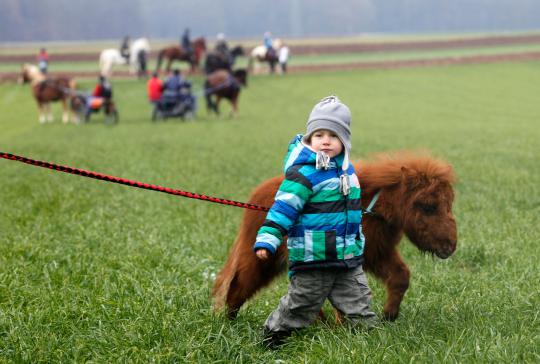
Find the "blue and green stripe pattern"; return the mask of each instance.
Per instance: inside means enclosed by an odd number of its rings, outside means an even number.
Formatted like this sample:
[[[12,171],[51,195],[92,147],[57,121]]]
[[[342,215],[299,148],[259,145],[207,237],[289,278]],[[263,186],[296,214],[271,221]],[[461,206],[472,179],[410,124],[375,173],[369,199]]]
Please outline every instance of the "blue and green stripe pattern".
[[[326,170],[317,170],[315,166],[316,153],[302,143],[302,135],[297,135],[290,143],[284,164],[285,178],[275,196],[275,201],[267,215],[264,223],[258,232],[254,250],[264,248],[274,254],[286,236],[289,253],[290,270],[303,266],[338,266],[348,260],[361,258],[364,247],[364,238],[361,228],[361,205],[360,201],[361,189],[354,168],[351,164],[345,173],[342,169],[343,153],[331,159],[330,168]],[[339,191],[340,177],[344,173],[348,174],[351,186],[349,195],[345,196]]]

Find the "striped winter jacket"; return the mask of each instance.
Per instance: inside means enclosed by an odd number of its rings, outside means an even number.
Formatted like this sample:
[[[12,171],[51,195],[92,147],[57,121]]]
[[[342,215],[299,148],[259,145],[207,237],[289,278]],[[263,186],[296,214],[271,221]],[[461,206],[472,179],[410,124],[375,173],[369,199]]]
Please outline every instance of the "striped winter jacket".
[[[284,237],[288,236],[287,246],[289,251],[289,267],[291,271],[306,269],[329,267],[338,267],[353,268],[363,263],[364,238],[361,228],[361,190],[354,168],[351,164],[346,172],[349,176],[350,186],[350,194],[345,196],[339,191],[340,175],[344,173],[342,169],[343,153],[331,159],[330,168],[326,170],[316,168],[316,153],[301,142],[302,135],[298,135],[290,142],[284,166],[285,178],[276,194],[274,203],[257,235],[254,251],[263,248],[274,254]]]

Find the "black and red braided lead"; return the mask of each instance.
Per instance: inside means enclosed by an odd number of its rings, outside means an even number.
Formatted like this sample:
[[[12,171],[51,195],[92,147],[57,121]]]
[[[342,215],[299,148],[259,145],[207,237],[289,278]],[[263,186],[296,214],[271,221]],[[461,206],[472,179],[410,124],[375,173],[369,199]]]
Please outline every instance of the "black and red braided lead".
[[[24,157],[11,154],[10,153],[0,152],[0,158],[24,163],[40,167],[51,169],[62,172],[81,176],[96,179],[130,186],[180,196],[206,201],[232,206],[248,209],[267,212],[270,208],[262,206],[230,200],[174,189],[140,182],[94,172],[55,164],[49,162],[39,161]]]

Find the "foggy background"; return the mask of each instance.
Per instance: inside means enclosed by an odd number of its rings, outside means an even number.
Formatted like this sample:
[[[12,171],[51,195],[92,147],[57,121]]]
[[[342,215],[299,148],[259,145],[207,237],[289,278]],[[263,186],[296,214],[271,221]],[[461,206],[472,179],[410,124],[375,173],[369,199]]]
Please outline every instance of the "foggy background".
[[[306,37],[356,35],[364,33],[415,33],[505,31],[540,29],[540,0],[344,0],[340,1],[316,0],[227,0],[94,0],[90,1],[56,0],[0,0],[0,42],[117,39],[125,35],[167,39],[179,37],[185,27],[191,28],[191,36],[215,37],[216,33],[223,32],[229,37],[262,37],[263,32],[267,30],[280,37]]]

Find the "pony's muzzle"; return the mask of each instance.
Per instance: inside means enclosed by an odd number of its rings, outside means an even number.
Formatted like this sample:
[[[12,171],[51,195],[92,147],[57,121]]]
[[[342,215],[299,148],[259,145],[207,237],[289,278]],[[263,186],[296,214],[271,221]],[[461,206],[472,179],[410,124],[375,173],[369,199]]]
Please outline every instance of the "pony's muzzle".
[[[447,259],[449,257],[455,252],[457,245],[457,241],[455,240],[447,239],[447,240],[444,245],[444,247],[436,251],[435,250],[435,255],[439,258],[443,259]]]

